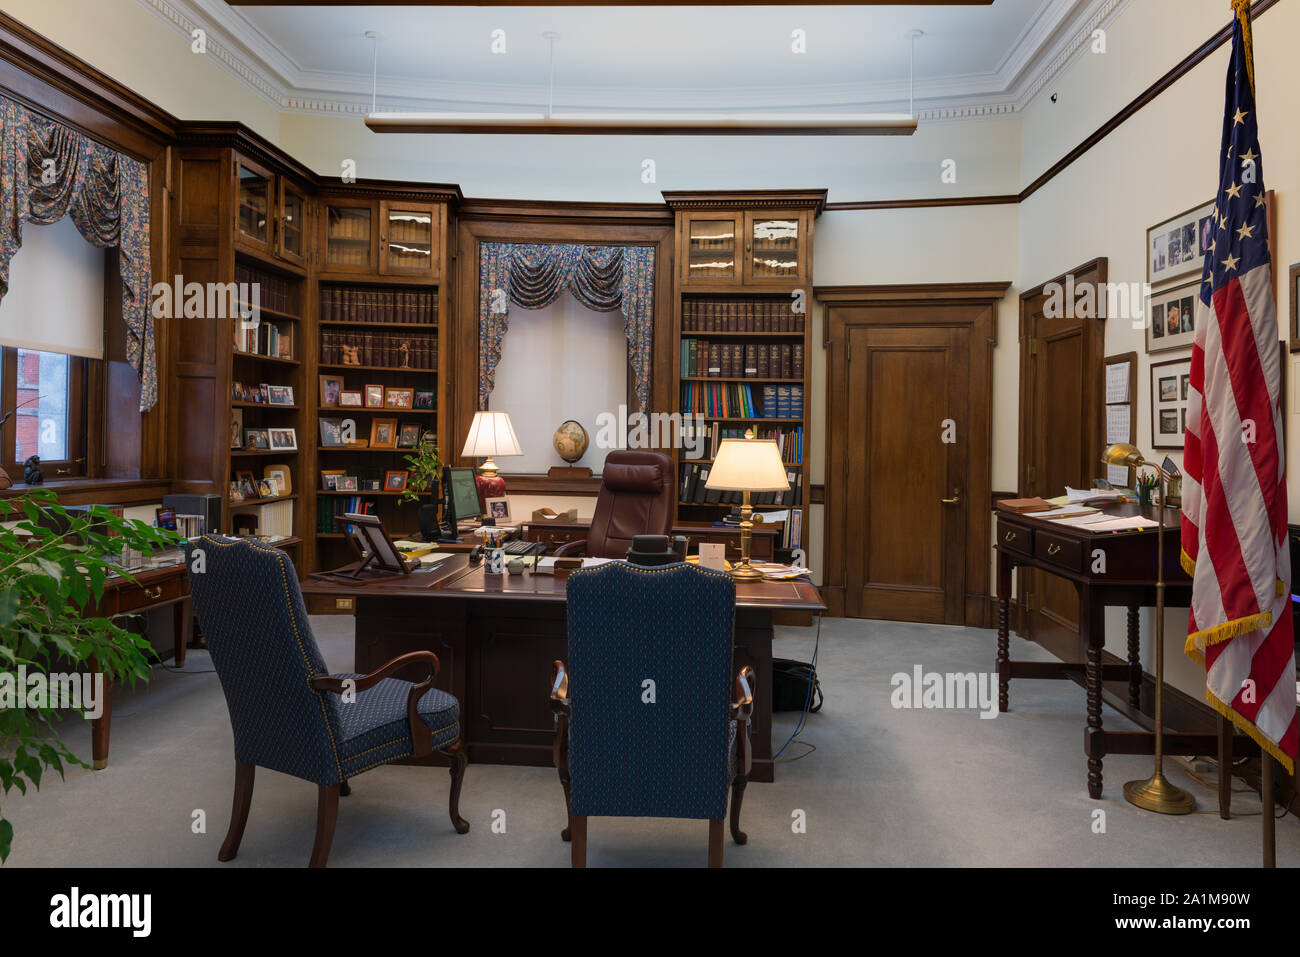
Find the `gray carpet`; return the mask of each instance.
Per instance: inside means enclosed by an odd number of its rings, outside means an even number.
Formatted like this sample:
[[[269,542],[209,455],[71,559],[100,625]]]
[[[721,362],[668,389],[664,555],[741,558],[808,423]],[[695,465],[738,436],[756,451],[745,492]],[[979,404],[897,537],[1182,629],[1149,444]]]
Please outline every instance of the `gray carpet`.
[[[750,784],[743,807],[748,846],[725,845],[726,866],[1259,866],[1260,801],[1248,792],[1234,798],[1235,819],[1218,819],[1214,793],[1170,761],[1170,777],[1197,795],[1199,813],[1175,819],[1138,811],[1119,797],[1122,782],[1149,774],[1149,757],[1107,758],[1104,799],[1089,800],[1082,744],[1084,692],[1070,681],[1013,682],[1011,713],[986,721],[974,711],[902,710],[891,706],[891,676],[920,664],[926,671],[965,672],[992,668],[995,636],[990,631],[828,618],[823,626],[820,666],[827,703],[785,753],[803,758],[778,765],[776,784]],[[109,767],[100,773],[75,769],[25,797],[11,791],[2,804],[17,833],[8,866],[212,866],[229,820],[233,773],[232,738],[221,690],[205,652],[191,651],[184,675],[155,667],[149,686],[117,696]],[[442,769],[391,767],[369,771],[354,781],[352,796],[342,800],[331,866],[567,866],[569,848],[558,839],[565,813],[554,769],[469,765],[460,810],[473,827],[464,837],[452,832],[445,809],[449,775]],[[235,867],[305,865],[313,839],[316,788],[306,782],[259,769],[248,828]],[[707,823],[595,818],[588,828],[591,866],[702,866],[706,859]],[[330,669],[351,670],[351,618],[312,619]],[[780,629],[775,654],[808,660],[815,629]],[[1300,865],[1300,830],[1289,816],[1278,824],[1279,866]],[[66,740],[78,754],[89,756],[88,725],[65,722]],[[779,747],[793,729],[795,715],[779,715],[774,738]],[[1039,648],[1013,638],[1013,657],[1047,658]],[[1133,727],[1108,708],[1108,727]],[[195,811],[206,814],[206,832],[195,833]],[[1097,809],[1104,811],[1104,833],[1095,833]],[[803,834],[791,827],[797,814],[807,821]],[[538,675],[539,695],[548,676]]]

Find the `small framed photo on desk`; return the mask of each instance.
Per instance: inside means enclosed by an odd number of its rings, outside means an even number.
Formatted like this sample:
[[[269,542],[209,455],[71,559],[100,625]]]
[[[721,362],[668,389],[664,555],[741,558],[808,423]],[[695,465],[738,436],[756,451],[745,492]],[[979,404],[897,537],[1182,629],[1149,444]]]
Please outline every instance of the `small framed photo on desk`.
[[[486,514],[498,524],[509,524],[511,520],[509,501],[507,497],[485,499]]]

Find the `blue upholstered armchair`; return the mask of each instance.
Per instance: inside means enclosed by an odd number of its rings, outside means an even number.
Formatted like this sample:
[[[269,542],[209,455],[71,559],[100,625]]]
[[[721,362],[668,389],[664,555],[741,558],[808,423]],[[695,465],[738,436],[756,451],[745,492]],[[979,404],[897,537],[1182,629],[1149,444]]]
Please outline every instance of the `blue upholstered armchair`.
[[[709,820],[709,866],[722,866],[723,824],[731,787],[731,833],[737,845],[746,843],[738,821],[751,760],[747,724],[752,708],[753,670],[747,666],[733,677],[734,582],[728,575],[685,564],[650,567],[614,562],[573,572],[567,583],[568,665],[555,661],[550,701],[557,717],[554,756],[568,806],[568,824],[561,836],[571,842],[572,866],[585,867],[588,816],[613,816],[692,818]]]
[[[329,675],[312,633],[294,568],[284,552],[256,542],[207,535],[189,542],[186,556],[193,604],[226,698],[233,730],[236,766],[232,820],[217,858],[227,862],[237,854],[250,807],[255,769],[258,765],[318,784],[317,827],[310,865],[323,868],[328,858],[337,817],[339,796],[349,794],[348,779],[372,768],[408,757],[426,757],[437,749],[451,760],[450,816],[456,832],[466,833],[470,825],[458,815],[458,801],[467,760],[459,720],[460,705],[454,696],[433,687],[440,663],[430,650],[401,655],[370,675]],[[429,676],[418,684],[387,676],[416,662],[428,664]]]

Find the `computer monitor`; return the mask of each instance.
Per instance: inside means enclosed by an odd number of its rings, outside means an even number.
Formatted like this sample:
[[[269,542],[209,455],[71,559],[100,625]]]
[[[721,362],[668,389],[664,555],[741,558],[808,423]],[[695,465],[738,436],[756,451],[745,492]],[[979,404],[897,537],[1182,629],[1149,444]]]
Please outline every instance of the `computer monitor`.
[[[456,536],[458,523],[468,519],[477,519],[481,517],[481,507],[479,501],[477,485],[473,468],[445,466],[443,478],[443,488],[448,535]]]

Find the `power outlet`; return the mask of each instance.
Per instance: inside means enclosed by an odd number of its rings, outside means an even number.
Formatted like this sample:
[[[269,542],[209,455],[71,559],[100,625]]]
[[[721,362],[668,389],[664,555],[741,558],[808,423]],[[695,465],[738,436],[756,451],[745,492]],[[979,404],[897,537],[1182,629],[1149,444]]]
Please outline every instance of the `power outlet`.
[[[340,597],[335,599],[335,605],[336,611],[353,611],[353,599]]]

